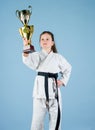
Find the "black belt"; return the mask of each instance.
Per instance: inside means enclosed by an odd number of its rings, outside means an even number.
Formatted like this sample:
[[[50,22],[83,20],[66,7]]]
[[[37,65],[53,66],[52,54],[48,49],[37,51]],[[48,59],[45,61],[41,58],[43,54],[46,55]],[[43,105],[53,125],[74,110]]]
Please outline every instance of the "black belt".
[[[58,130],[60,122],[60,109],[58,95],[58,90],[57,81],[58,73],[50,73],[42,72],[38,72],[38,75],[46,77],[45,78],[45,88],[46,100],[46,104],[47,106],[49,102],[49,98],[48,87],[48,78],[54,78],[56,83],[56,89],[57,91],[55,99],[56,98],[58,102],[58,114],[56,126],[55,130]]]
[[[46,77],[45,78],[45,88],[46,100],[47,104],[49,102],[49,98],[48,87],[48,78],[55,78],[56,84],[57,86],[57,80],[58,74],[56,73],[50,73],[42,72],[38,72],[38,75]]]

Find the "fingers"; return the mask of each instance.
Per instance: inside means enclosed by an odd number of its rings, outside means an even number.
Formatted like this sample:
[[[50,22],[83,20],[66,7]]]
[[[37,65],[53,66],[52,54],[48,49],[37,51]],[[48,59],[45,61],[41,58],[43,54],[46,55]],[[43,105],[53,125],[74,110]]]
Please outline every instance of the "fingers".
[[[28,57],[29,54],[27,53],[23,53],[23,56]]]
[[[30,42],[30,40],[28,40],[25,38],[23,38],[23,42],[24,46],[28,45]]]
[[[64,83],[60,80],[57,80],[58,87],[62,86],[63,84]]]

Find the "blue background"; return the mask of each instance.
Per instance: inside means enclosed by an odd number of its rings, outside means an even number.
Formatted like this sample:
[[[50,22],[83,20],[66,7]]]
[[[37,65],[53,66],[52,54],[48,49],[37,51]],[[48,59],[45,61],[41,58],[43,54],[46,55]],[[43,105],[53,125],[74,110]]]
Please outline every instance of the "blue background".
[[[16,18],[15,11],[18,10],[27,9],[28,5],[32,5],[33,9],[32,8],[33,13],[30,20],[29,24],[33,24],[35,26],[35,30],[32,39],[33,45],[35,46],[36,50],[40,50],[39,41],[39,36],[41,32],[45,30],[49,30],[53,32],[55,37],[56,45],[59,52],[70,62],[73,67],[71,77],[68,84],[66,88],[61,88],[63,103],[62,130],[95,130],[95,0],[34,0],[22,0],[24,1],[16,0],[1,0],[0,5],[0,130],[29,130],[31,125],[32,113],[32,93],[34,80],[36,73],[25,66],[22,62],[22,58],[21,54],[23,45],[21,37],[19,34],[18,29],[23,26],[17,17]],[[45,120],[45,130],[48,130],[48,114]]]

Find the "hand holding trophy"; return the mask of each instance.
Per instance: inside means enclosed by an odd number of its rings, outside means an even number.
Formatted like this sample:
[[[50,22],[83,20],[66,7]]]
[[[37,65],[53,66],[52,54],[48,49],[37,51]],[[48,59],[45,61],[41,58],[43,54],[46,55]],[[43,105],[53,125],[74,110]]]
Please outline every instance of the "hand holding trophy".
[[[20,28],[19,27],[19,32],[22,38],[27,40],[28,41],[29,41],[27,45],[24,46],[23,51],[25,53],[30,53],[34,51],[34,46],[31,45],[31,40],[34,30],[34,25],[28,25],[30,18],[30,17],[32,13],[32,7],[31,6],[27,7],[31,9],[29,10],[24,10],[18,11],[20,10],[16,10],[16,15],[22,23],[24,26]]]

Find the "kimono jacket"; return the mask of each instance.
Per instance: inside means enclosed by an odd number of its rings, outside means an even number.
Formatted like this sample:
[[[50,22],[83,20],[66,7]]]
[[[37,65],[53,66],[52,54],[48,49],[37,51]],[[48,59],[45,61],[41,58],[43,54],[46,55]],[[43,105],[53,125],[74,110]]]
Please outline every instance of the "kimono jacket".
[[[69,79],[71,71],[71,66],[64,57],[57,53],[54,53],[52,50],[49,54],[44,50],[39,51],[41,52],[34,52],[29,54],[28,57],[24,57],[22,54],[22,57],[24,64],[28,66],[30,68],[37,71],[38,72],[42,72],[57,73],[61,73],[61,75],[60,79],[66,87],[66,85]],[[37,75],[35,79],[33,93],[33,97],[38,98],[45,98],[46,100],[45,90],[44,81],[45,83],[44,76]],[[56,85],[54,79],[55,78],[48,78],[48,87],[49,95],[49,99],[54,99],[55,97],[55,93]]]

